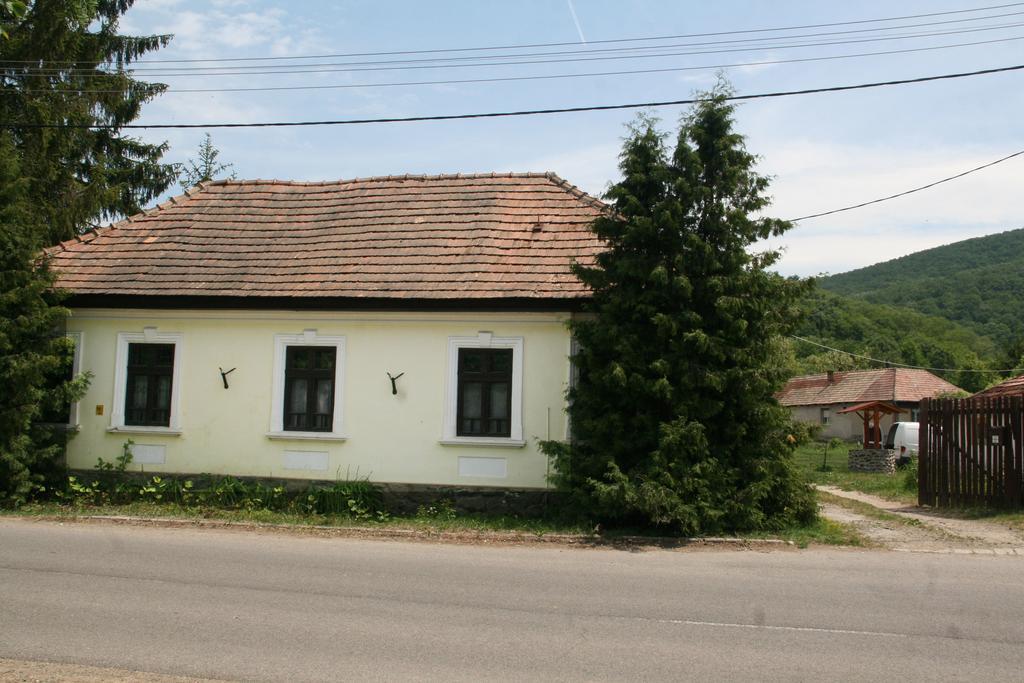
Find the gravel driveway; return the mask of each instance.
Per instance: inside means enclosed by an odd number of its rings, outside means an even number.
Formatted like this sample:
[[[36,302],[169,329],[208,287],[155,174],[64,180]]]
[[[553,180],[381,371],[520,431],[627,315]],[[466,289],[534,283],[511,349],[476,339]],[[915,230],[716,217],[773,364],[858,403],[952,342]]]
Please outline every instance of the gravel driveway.
[[[1024,555],[1024,533],[1009,526],[995,521],[963,519],[944,515],[942,511],[892,501],[864,493],[844,490],[830,486],[817,486],[818,490],[846,500],[868,505],[885,514],[878,516],[863,513],[856,508],[827,501],[822,505],[822,514],[832,520],[852,524],[866,537],[880,546],[899,551]]]

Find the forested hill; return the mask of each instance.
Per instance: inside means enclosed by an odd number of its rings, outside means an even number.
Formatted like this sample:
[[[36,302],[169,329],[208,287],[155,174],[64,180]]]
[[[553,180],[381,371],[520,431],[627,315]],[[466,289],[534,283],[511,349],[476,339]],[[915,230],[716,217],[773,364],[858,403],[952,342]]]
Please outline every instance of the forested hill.
[[[972,239],[927,250],[864,268],[820,279],[819,286],[825,290],[871,303],[905,308],[958,323],[993,341],[1000,347],[1006,347],[1024,338],[1024,228]]]
[[[965,390],[974,393],[1000,378],[988,369],[1000,367],[1001,354],[992,340],[966,327],[942,318],[924,315],[908,309],[870,303],[855,297],[838,295],[818,289],[802,302],[806,317],[796,334],[814,344],[791,339],[788,343],[792,375],[838,370],[877,368],[882,365],[849,354],[923,367],[956,369],[935,373]],[[842,350],[840,352],[828,351],[815,343]]]

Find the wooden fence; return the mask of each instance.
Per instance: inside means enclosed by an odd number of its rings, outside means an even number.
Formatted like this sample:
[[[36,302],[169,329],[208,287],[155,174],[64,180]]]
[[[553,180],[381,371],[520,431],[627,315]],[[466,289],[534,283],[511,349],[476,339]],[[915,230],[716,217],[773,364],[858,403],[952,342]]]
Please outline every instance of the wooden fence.
[[[919,444],[919,504],[940,507],[973,506],[1018,507],[1022,505],[1024,462],[1024,396],[994,398],[944,399],[926,399],[921,402]]]

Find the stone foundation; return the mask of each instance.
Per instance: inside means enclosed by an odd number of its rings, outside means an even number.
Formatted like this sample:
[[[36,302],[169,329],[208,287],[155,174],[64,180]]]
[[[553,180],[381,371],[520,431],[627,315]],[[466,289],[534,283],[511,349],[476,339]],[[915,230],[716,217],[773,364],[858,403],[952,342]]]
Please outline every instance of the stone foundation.
[[[384,493],[385,505],[391,512],[413,514],[420,505],[430,505],[442,500],[450,500],[454,508],[460,512],[536,516],[541,515],[559,503],[561,496],[560,492],[535,489],[520,489],[489,487],[451,486],[401,484],[379,484]]]
[[[894,449],[854,449],[849,451],[848,467],[851,472],[891,473],[895,472],[897,455]]]

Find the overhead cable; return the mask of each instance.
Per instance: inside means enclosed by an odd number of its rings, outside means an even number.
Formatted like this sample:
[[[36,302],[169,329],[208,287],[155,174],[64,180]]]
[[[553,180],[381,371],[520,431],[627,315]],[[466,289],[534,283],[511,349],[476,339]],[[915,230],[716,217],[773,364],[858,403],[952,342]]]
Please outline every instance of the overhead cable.
[[[786,219],[790,222],[797,222],[847,211],[887,201],[934,187],[1009,160],[1024,154],[1024,149],[993,161],[945,178],[930,183],[925,185],[891,195],[853,205],[791,219]]]
[[[585,45],[598,45],[710,37],[837,27],[890,22],[931,17],[961,15],[1023,6],[1024,1],[973,8],[869,19],[763,28],[642,37],[595,40],[586,41]],[[221,58],[163,59],[148,59],[138,60],[138,64],[232,62],[365,57],[446,53],[577,46],[585,44],[579,41],[538,43],[467,47],[349,53]],[[42,58],[28,60],[5,60],[5,63],[37,64],[49,61]],[[1004,15],[958,19],[953,22],[975,21]],[[880,27],[884,30],[892,27]]]
[[[201,76],[206,77],[348,73],[388,71],[482,68],[646,59],[713,54],[724,54],[762,50],[776,50],[883,42],[963,34],[1022,27],[1024,22],[959,30],[852,39],[785,44],[761,45],[753,47],[736,47],[641,54],[563,57],[558,58],[524,59],[512,55],[512,61],[488,62],[433,63],[425,64],[408,61],[392,62],[350,62],[275,66],[271,71],[240,70],[268,67],[198,67],[188,71],[180,67],[175,70],[134,68],[114,71],[92,68],[48,68],[16,67],[3,75],[8,78],[47,75],[57,76],[74,75],[90,78],[104,77],[110,75],[138,75],[150,78],[161,78]],[[225,68],[237,69],[233,71],[215,70]]]
[[[84,124],[17,123],[6,121],[0,122],[0,128],[47,129],[55,128],[86,129],[172,129],[217,128],[300,127],[315,126],[421,122],[515,117],[567,113],[636,109],[694,104],[701,101],[700,97],[679,100],[603,105],[462,114],[309,121],[191,123],[187,124],[126,124],[122,125]],[[974,71],[878,82],[743,95],[730,95],[723,98],[730,101],[742,101],[790,96],[836,92],[937,81],[1024,70],[1023,64]]]
[[[168,87],[161,95],[180,93],[221,93],[352,89],[363,88],[450,85],[568,79],[591,77],[600,77],[724,69],[812,62],[923,52],[1024,40],[1024,36],[938,46],[813,57],[733,63],[631,70],[499,77],[418,81],[404,81],[288,86],[271,86],[203,88],[188,88]],[[42,94],[63,95],[94,94],[116,94],[129,92],[128,88],[113,90],[70,88],[60,89],[13,89],[0,89],[0,94]]]

